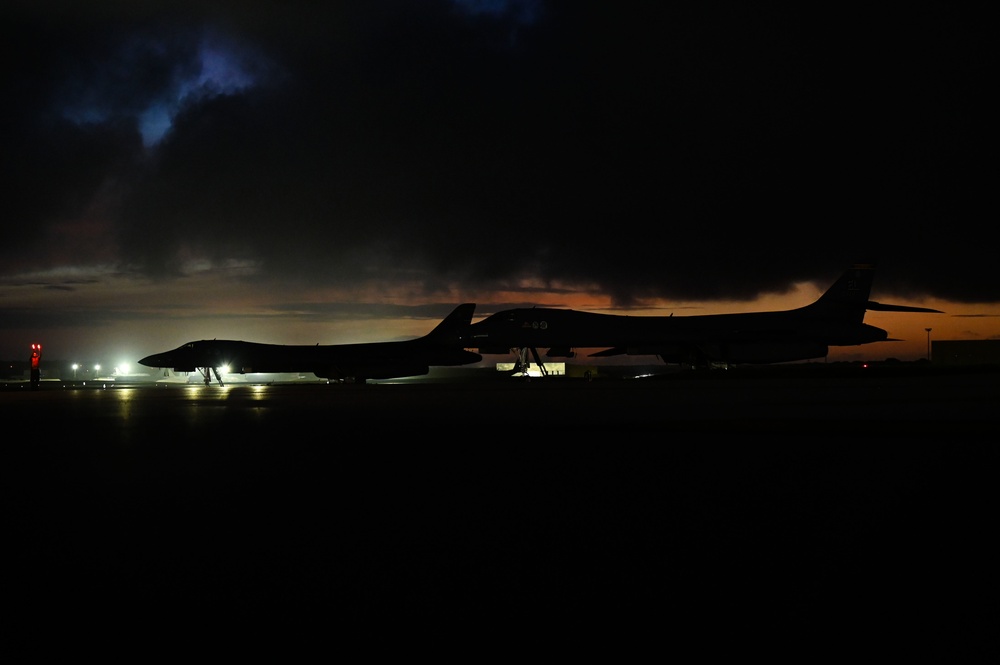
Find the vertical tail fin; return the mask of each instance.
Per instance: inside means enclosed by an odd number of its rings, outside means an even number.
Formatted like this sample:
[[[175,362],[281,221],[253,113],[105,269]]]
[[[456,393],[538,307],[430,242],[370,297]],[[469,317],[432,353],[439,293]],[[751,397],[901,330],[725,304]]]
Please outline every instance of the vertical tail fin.
[[[458,306],[429,333],[423,339],[436,342],[458,343],[466,327],[470,325],[476,305],[475,303],[465,303]]]
[[[807,307],[810,314],[827,318],[831,317],[850,322],[862,323],[868,306],[876,268],[875,262],[858,262],[851,265],[829,289],[816,301]]]

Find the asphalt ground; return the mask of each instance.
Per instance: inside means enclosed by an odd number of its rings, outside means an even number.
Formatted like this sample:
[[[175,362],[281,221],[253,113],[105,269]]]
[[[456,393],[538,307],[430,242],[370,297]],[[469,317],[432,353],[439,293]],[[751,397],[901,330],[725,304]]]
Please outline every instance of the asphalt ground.
[[[313,622],[345,610],[355,617],[394,615],[628,618],[637,626],[767,625],[785,630],[850,625],[855,634],[889,625],[947,625],[974,638],[998,619],[997,471],[1000,374],[994,371],[847,374],[719,373],[626,380],[524,379],[379,383],[370,385],[104,386],[44,383],[35,391],[20,383],[0,386],[0,413],[4,418],[3,473],[5,564],[4,596],[24,622],[35,624],[142,616],[293,618]]]

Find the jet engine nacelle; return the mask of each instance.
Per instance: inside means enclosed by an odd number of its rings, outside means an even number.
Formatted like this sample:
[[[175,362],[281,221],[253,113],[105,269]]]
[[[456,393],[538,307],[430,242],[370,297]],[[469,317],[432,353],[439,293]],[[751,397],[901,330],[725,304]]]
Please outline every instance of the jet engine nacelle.
[[[342,381],[352,379],[356,382],[363,382],[367,379],[383,379],[414,376],[422,376],[429,373],[429,366],[425,364],[419,365],[410,365],[406,364],[394,365],[374,364],[370,366],[331,367],[314,370],[314,374],[319,378]]]

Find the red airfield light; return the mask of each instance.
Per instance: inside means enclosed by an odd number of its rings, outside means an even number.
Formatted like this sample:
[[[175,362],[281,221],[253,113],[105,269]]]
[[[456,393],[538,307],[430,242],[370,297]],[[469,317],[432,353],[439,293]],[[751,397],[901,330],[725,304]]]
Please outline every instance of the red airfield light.
[[[31,348],[32,350],[30,360],[31,369],[30,369],[32,389],[38,389],[40,378],[40,361],[42,346],[40,343],[32,343]]]

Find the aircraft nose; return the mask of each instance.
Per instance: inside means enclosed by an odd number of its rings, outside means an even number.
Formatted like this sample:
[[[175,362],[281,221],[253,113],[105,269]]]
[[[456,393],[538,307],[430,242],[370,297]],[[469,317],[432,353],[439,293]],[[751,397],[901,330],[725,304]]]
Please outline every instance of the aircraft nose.
[[[139,364],[150,367],[166,367],[170,363],[166,362],[168,354],[161,353],[149,355],[139,360]]]

